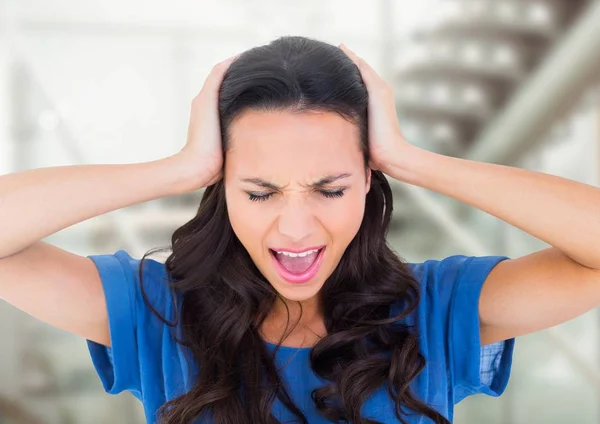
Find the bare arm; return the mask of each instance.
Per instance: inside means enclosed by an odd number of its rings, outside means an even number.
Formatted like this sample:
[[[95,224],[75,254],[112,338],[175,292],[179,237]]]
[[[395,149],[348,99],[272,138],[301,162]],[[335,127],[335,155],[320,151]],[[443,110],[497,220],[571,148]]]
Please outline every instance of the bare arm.
[[[18,252],[37,241],[68,227],[93,217],[128,206],[162,197],[186,192],[193,187],[181,160],[176,155],[168,158],[153,162],[125,165],[93,165],[56,167],[31,170],[0,177],[0,259]]]
[[[519,258],[498,263],[486,278],[479,301],[482,344],[489,344],[550,327],[574,318],[600,305],[600,188],[545,173],[442,155],[409,144],[401,133],[394,106],[392,90],[367,63],[352,52],[344,48],[359,68],[369,91],[369,144],[372,165],[400,181],[440,193],[482,210],[547,243],[552,247]]]
[[[100,278],[92,261],[40,241],[47,236],[92,217],[138,203],[191,190],[198,185],[187,170],[188,166],[177,155],[159,161],[127,165],[97,165],[47,168],[0,176],[0,298],[35,317],[54,326],[106,345],[110,343],[108,332],[107,313]]]
[[[164,159],[145,163],[122,165],[93,165],[44,168],[0,176],[0,298],[39,319],[57,327],[105,345],[110,346],[106,305],[100,277],[91,259],[70,253],[41,241],[48,236],[87,219],[134,204],[191,191],[216,182],[222,175],[222,159],[220,126],[218,119],[218,94],[223,75],[234,57],[216,65],[206,80],[202,89],[192,102],[188,139],[185,147],[177,154]]]

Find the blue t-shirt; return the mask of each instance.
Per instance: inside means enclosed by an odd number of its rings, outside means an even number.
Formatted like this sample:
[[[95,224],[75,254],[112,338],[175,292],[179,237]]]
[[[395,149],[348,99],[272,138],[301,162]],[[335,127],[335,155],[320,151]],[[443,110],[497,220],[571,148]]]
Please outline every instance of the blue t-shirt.
[[[426,367],[411,384],[413,393],[452,421],[454,405],[469,395],[480,393],[498,397],[504,390],[508,381],[515,339],[480,347],[478,301],[482,285],[492,268],[499,262],[509,258],[502,256],[469,257],[457,255],[440,260],[432,260],[408,265],[421,284],[422,294],[420,303],[414,315],[408,319],[419,331],[420,348],[427,361]],[[157,409],[168,400],[181,395],[191,388],[193,382],[189,380],[189,370],[181,348],[174,339],[172,330],[156,317],[144,302],[138,282],[139,259],[134,259],[121,249],[112,255],[90,255],[100,273],[106,298],[111,339],[111,349],[88,340],[88,344],[93,363],[106,391],[112,395],[128,390],[143,402],[148,423],[154,423]],[[293,399],[311,424],[329,423],[317,411],[310,396],[313,389],[323,386],[326,382],[312,372],[309,361],[310,348],[281,347],[275,359]],[[173,300],[167,285],[167,276],[164,264],[148,258],[144,263],[143,274],[144,285],[149,301],[163,317],[173,317]],[[362,406],[362,415],[387,424],[399,423],[394,412],[394,403],[383,387],[371,396]],[[281,422],[295,418],[276,398],[272,412]],[[407,421],[412,424],[432,423],[429,419],[412,416]],[[400,303],[390,309],[393,314],[399,313]],[[273,350],[274,345],[264,342]]]

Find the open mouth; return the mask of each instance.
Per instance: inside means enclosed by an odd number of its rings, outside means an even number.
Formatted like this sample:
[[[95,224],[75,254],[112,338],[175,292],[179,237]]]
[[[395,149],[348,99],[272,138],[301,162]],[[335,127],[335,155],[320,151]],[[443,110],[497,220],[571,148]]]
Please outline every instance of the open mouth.
[[[289,282],[298,283],[306,282],[312,278],[319,270],[325,248],[325,246],[310,249],[300,252],[292,252],[285,250],[279,250],[269,249],[280,275]]]

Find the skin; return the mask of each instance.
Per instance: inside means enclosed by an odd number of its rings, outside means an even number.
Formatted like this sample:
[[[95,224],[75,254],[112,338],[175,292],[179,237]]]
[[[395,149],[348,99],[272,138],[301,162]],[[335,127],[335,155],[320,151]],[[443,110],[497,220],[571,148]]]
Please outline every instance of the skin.
[[[480,336],[482,346],[551,327],[576,317],[600,305],[600,256],[598,246],[600,235],[600,221],[597,214],[600,209],[600,188],[539,172],[441,155],[409,144],[401,134],[395,112],[392,87],[377,75],[371,66],[342,44],[342,49],[358,66],[369,92],[369,143],[373,165],[396,180],[440,193],[481,210],[547,243],[552,247],[517,258],[503,261],[496,265],[485,280],[479,300]]]
[[[380,170],[396,180],[440,193],[484,211],[549,244],[550,248],[498,264],[487,277],[479,301],[481,344],[488,344],[551,327],[571,319],[600,305],[600,219],[600,190],[595,187],[538,172],[445,156],[412,146],[402,137],[394,105],[393,89],[362,59],[342,44],[341,49],[357,64],[369,93],[369,168]],[[93,217],[139,203],[198,190],[222,178],[221,137],[218,118],[218,92],[224,73],[236,57],[232,57],[214,66],[201,91],[192,101],[187,143],[180,153],[155,161],[135,164],[53,167],[0,176],[0,232],[4,238],[0,248],[0,299],[53,326],[110,347],[107,311],[100,276],[90,259],[63,250],[42,241],[45,237]],[[349,172],[357,179],[364,169],[349,153],[358,151],[356,134],[352,144],[351,127],[312,115],[313,120],[296,113],[283,125],[284,120],[271,115],[269,121],[289,128],[302,124],[301,131],[285,132],[267,149],[267,139],[257,137],[260,126],[252,126],[255,136],[250,142],[264,144],[261,157],[245,161],[248,167],[252,162],[256,168],[246,170],[286,187],[271,200],[255,205],[242,196],[240,183],[226,175],[228,199],[234,211],[246,211],[256,216],[259,209],[271,217],[271,225],[258,214],[263,236],[255,243],[236,222],[235,229],[269,280],[285,299],[303,301],[311,313],[304,316],[312,331],[319,333],[319,311],[309,309],[323,282],[338,261],[342,247],[351,237],[351,231],[339,233],[317,211],[318,197],[301,187],[317,178],[316,165],[323,166],[322,172]],[[328,243],[328,258],[313,286],[300,295],[272,276],[273,271],[264,260],[268,244],[285,242]],[[245,147],[241,132],[234,134],[226,171],[232,174],[235,154]],[[313,146],[318,152],[307,156],[312,167],[292,168],[290,157],[298,160]],[[360,198],[355,180],[344,198],[327,199],[328,205]],[[296,142],[289,145],[290,152],[273,161],[271,149],[282,150],[296,136]],[[280,331],[279,323],[275,320],[266,327],[267,341]],[[322,149],[343,139],[346,143],[331,155],[324,155]],[[284,216],[284,226],[275,226],[275,215]],[[344,162],[349,170],[325,169]],[[346,208],[336,219],[348,219]],[[287,345],[301,345],[300,341],[289,339]],[[326,143],[312,145],[317,136]],[[320,164],[317,158],[328,158],[328,163]],[[278,305],[273,316],[283,309]],[[234,207],[236,201],[245,208]],[[285,158],[287,166],[279,165]]]
[[[486,279],[479,300],[480,334],[481,344],[490,344],[560,324],[598,306],[600,297],[600,258],[597,240],[600,235],[600,222],[597,218],[600,207],[600,192],[598,188],[555,176],[516,168],[446,156],[418,148],[408,143],[401,133],[395,108],[393,89],[363,60],[342,44],[342,49],[358,66],[369,93],[369,147],[371,159],[370,167],[382,171],[396,180],[440,193],[484,211],[549,244],[549,248],[518,258],[504,261],[495,266]]]
[[[280,333],[286,322],[287,312],[284,303],[289,307],[291,322],[299,324],[292,338],[310,329],[309,333],[323,333],[322,312],[317,309],[317,296],[326,280],[337,266],[346,248],[358,231],[364,215],[365,198],[370,186],[370,169],[366,168],[360,146],[358,127],[334,112],[297,112],[291,111],[263,112],[250,110],[246,112],[232,125],[230,146],[226,153],[225,180],[226,198],[230,220],[235,233],[250,255],[257,267],[285,302],[278,301],[266,325],[265,333]],[[286,281],[277,272],[269,248],[305,249],[325,245],[324,259],[316,276],[307,283],[293,284]],[[326,185],[314,186],[316,182],[328,176],[342,176]],[[258,179],[280,188],[266,188]],[[268,196],[259,201],[253,196]],[[282,334],[277,334],[266,338],[277,338]],[[298,304],[302,305],[302,315]]]

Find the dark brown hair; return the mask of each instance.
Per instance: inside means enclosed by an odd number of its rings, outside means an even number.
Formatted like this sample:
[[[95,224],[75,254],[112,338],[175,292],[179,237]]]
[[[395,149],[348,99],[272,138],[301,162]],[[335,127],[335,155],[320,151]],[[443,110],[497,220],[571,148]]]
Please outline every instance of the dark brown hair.
[[[168,424],[189,423],[209,415],[215,424],[278,424],[270,411],[276,397],[303,423],[309,422],[292,400],[277,372],[272,354],[259,335],[258,330],[279,295],[259,271],[234,233],[228,217],[224,186],[221,181],[205,189],[196,217],[174,232],[172,239],[172,253],[165,263],[172,282],[172,288],[181,300],[181,309],[175,322],[165,322],[181,329],[182,343],[201,369],[190,392],[165,404],[160,411],[161,422]],[[415,398],[408,385],[426,365],[414,330],[400,323],[419,303],[419,285],[407,266],[389,247],[386,238],[392,212],[392,193],[388,182],[382,173],[373,170],[370,190],[366,197],[365,214],[359,230],[319,294],[319,300],[324,316],[327,335],[310,350],[310,363],[315,373],[331,383],[312,392],[312,397],[320,414],[335,423],[351,421],[355,424],[373,424],[379,422],[361,417],[361,404],[377,389],[384,386],[395,403],[397,416],[404,424],[407,412],[427,416],[438,424],[451,424],[442,414]],[[368,163],[367,114],[368,93],[355,64],[337,47],[304,37],[283,37],[269,44],[244,52],[228,69],[220,90],[219,107],[224,151],[228,148],[228,129],[245,110],[318,110],[338,113],[358,126],[366,167]],[[390,306],[401,301],[406,306],[399,316],[390,317]]]

